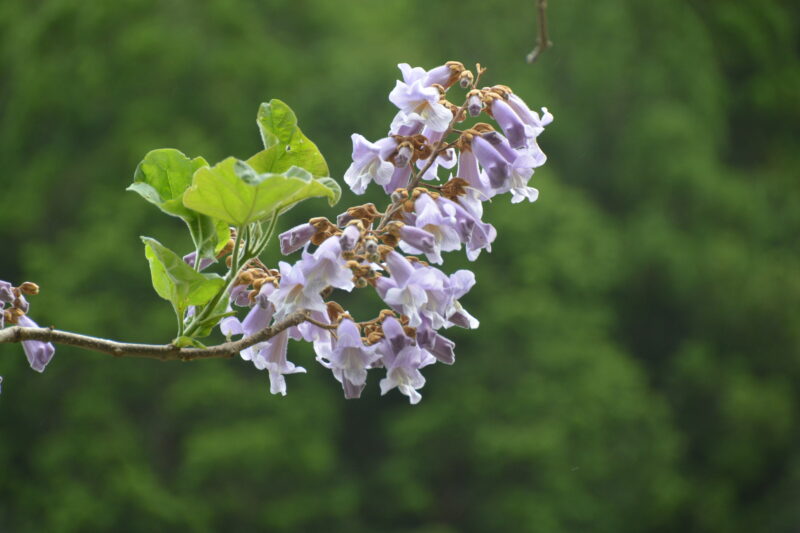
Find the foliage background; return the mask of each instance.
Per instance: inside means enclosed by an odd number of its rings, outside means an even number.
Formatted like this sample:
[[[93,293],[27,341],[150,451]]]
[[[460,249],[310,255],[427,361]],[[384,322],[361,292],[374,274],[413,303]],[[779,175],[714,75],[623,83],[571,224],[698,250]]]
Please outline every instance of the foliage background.
[[[479,283],[464,302],[483,322],[477,332],[456,333],[458,364],[428,369],[423,404],[412,409],[397,393],[380,399],[375,375],[362,401],[343,401],[338,383],[297,343],[292,358],[310,369],[309,375],[290,377],[288,398],[269,396],[266,376],[235,360],[184,364],[118,359],[61,347],[45,375],[31,373],[18,346],[1,346],[0,373],[6,377],[0,402],[0,531],[307,530],[450,532],[460,531],[621,532],[662,531],[787,532],[800,530],[800,268],[800,193],[798,4],[766,0],[649,2],[630,0],[550,2],[550,29],[556,45],[534,67],[523,63],[535,37],[534,2],[311,0],[126,0],[99,2],[6,0],[0,4],[0,238],[0,278],[42,284],[31,315],[41,323],[122,340],[164,342],[172,333],[171,310],[151,292],[139,234],[149,234],[188,252],[180,221],[168,219],[124,189],[144,152],[167,145],[215,161],[228,155],[247,156],[260,147],[254,119],[258,103],[277,96],[295,108],[304,131],[323,149],[338,180],[348,165],[351,132],[374,139],[384,134],[393,111],[386,99],[401,61],[430,68],[450,59],[489,66],[486,82],[508,84],[533,106],[547,105],[557,118],[540,140],[550,162],[534,176],[541,198],[533,205],[492,204],[486,216],[500,231],[495,252],[475,263]],[[332,212],[321,199],[284,223]],[[464,266],[461,254],[450,254],[449,268]]]

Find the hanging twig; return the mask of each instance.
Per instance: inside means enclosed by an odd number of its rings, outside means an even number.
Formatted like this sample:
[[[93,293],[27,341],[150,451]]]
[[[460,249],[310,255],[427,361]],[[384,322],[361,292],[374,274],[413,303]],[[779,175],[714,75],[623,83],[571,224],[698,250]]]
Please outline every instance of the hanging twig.
[[[532,63],[536,61],[540,54],[542,53],[553,45],[552,41],[549,40],[548,33],[546,10],[547,8],[547,0],[537,0],[538,16],[538,34],[537,43],[534,49],[527,55],[526,59],[528,63]]]

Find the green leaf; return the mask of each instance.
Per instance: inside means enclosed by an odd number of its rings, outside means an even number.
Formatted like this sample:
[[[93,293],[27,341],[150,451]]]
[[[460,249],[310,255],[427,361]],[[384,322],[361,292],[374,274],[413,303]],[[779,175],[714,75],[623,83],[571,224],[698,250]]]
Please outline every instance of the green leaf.
[[[135,192],[167,214],[182,218],[189,228],[196,249],[200,251],[201,257],[214,257],[216,253],[224,247],[229,238],[229,228],[225,222],[213,219],[189,209],[184,205],[182,197],[185,191],[191,184],[193,175],[197,169],[208,166],[206,160],[201,157],[191,159],[178,150],[172,149],[160,149],[149,152],[137,167],[134,176],[134,182],[126,189]]]
[[[182,218],[191,218],[197,215],[185,207],[182,201],[183,193],[191,183],[194,172],[198,169],[209,164],[201,157],[191,159],[178,150],[172,149],[159,149],[148,152],[135,170],[134,183],[126,189],[137,193],[149,202],[155,205],[168,214]]]
[[[314,179],[309,172],[293,166],[284,173],[259,173],[245,162],[231,158],[227,158],[213,167],[204,167],[196,171],[192,184],[184,194],[184,202],[187,207],[196,211],[225,221],[238,227],[266,219],[274,212],[281,213],[302,200],[314,197],[327,197],[331,206],[339,200],[341,192],[339,185],[331,178]]]
[[[293,111],[282,101],[274,99],[267,103],[262,103],[258,112],[257,121],[265,149],[249,159],[248,163],[259,173],[283,173],[293,166],[305,169],[315,177],[324,177],[330,174],[326,161],[316,145],[304,135],[297,125],[297,118]]]
[[[145,247],[145,254],[149,262],[153,286],[159,296],[170,301],[181,319],[185,310],[191,305],[197,306],[204,305],[214,297],[224,287],[224,280],[216,274],[202,274],[197,272],[188,265],[176,254],[153,239],[148,237],[142,237]]]

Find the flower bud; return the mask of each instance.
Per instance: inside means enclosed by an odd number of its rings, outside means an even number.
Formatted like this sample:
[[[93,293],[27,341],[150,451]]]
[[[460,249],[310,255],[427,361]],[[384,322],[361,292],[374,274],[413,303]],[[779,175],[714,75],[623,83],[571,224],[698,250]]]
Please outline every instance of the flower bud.
[[[365,242],[364,247],[366,254],[376,254],[378,251],[378,245],[377,241],[373,238],[368,238]]]
[[[349,224],[345,229],[339,239],[340,245],[343,252],[347,252],[352,250],[360,237],[360,232],[358,228],[355,224]]]
[[[399,148],[394,158],[394,163],[395,167],[402,168],[408,165],[410,161],[413,154],[411,147],[404,143]]]
[[[299,249],[309,242],[318,230],[310,223],[306,223],[297,226],[279,235],[281,253],[287,255]]]
[[[356,288],[365,288],[368,284],[367,280],[362,277],[360,277],[355,280],[355,284]]]
[[[28,295],[37,295],[39,292],[39,286],[35,283],[27,281],[21,284],[19,288],[22,293]]]
[[[473,94],[468,98],[468,102],[467,109],[471,117],[477,117],[481,112],[483,108],[483,102],[478,94]]]

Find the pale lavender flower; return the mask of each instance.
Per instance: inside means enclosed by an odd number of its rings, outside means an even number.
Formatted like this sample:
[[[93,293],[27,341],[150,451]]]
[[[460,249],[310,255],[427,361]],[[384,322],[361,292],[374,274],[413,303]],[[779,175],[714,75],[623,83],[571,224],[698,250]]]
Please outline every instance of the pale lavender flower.
[[[305,283],[313,290],[322,291],[328,286],[350,291],[354,286],[352,279],[352,272],[346,265],[346,261],[342,255],[342,250],[339,240],[336,236],[331,236],[322,243],[312,254],[303,253],[302,266],[305,278]]]
[[[353,162],[344,174],[344,180],[356,194],[363,194],[371,181],[375,182],[380,185],[385,185],[390,180],[395,169],[394,165],[386,159],[395,150],[397,143],[394,139],[387,137],[372,144],[359,134],[352,134],[353,148],[352,156]]]
[[[482,135],[510,164],[509,178],[493,191],[498,194],[510,191],[512,195],[512,203],[518,203],[525,199],[534,202],[538,197],[538,190],[527,185],[535,169],[545,163],[546,157],[533,138],[529,148],[522,150],[514,150],[503,136],[496,132],[488,132]]]
[[[386,378],[380,381],[381,394],[385,395],[388,391],[396,387],[400,392],[408,397],[411,404],[417,404],[421,399],[421,394],[417,391],[425,385],[425,379],[418,369],[435,362],[435,358],[426,351],[416,346],[407,346],[396,355],[385,353],[383,359],[387,372]]]
[[[13,303],[15,297],[13,293],[13,285],[6,281],[0,280],[0,303],[5,304]]]
[[[423,253],[432,254],[436,253],[436,240],[433,234],[422,229],[407,225],[402,225],[399,230],[400,239],[410,247]]]
[[[439,334],[428,326],[417,328],[416,333],[416,340],[418,345],[430,353],[441,363],[451,365],[455,362],[455,352],[454,354],[455,343]]]
[[[337,328],[337,337],[333,346],[325,356],[319,358],[323,365],[331,369],[335,377],[343,386],[347,398],[358,397],[366,384],[367,372],[371,365],[381,357],[376,346],[364,346],[359,330],[352,320],[344,319]]]
[[[495,147],[481,136],[477,136],[472,139],[471,147],[473,152],[481,165],[485,170],[489,179],[489,184],[493,189],[498,189],[504,186],[510,177],[510,166],[508,162],[498,151]]]
[[[308,310],[326,312],[327,308],[320,294],[319,288],[307,284],[304,270],[306,266],[301,259],[293,267],[283,261],[279,263],[281,277],[278,289],[271,294],[268,298],[275,308],[275,320],[281,320],[293,312]]]
[[[449,304],[448,297],[445,291],[445,284],[447,277],[437,269],[420,265],[415,268],[405,257],[394,251],[387,254],[386,265],[392,278],[380,277],[376,283],[376,289],[383,300],[395,310],[409,317],[409,325],[415,327],[422,323],[423,316],[427,316],[434,324],[444,324],[447,307],[441,303]]]
[[[515,94],[508,94],[507,103],[525,124],[533,128],[534,137],[542,133],[545,127],[553,122],[553,115],[544,107],[542,108],[542,117],[540,118],[538,114],[530,109],[524,101]]]
[[[482,221],[470,211],[469,204],[465,207],[445,197],[438,197],[437,202],[444,210],[444,206],[448,206],[455,214],[457,230],[462,241],[466,246],[466,253],[469,260],[473,262],[484,248],[491,253],[491,244],[495,239],[497,235],[496,229],[492,225]]]
[[[54,355],[55,349],[52,343],[33,340],[22,341],[23,348],[31,368],[38,372],[43,372]],[[39,327],[36,323],[27,316],[23,314],[18,321],[18,325],[22,327]]]
[[[527,147],[529,139],[535,138],[535,130],[531,127],[526,125],[522,120],[506,102],[501,99],[496,99],[491,102],[490,107],[493,116],[502,129],[512,148],[518,149]]]
[[[407,216],[406,222],[433,235],[435,240],[434,249],[430,252],[425,252],[428,260],[438,265],[443,262],[441,255],[442,251],[451,251],[460,249],[461,242],[456,225],[455,211],[449,206],[440,207],[428,194],[422,194],[415,200],[415,215]],[[401,248],[412,253],[417,253],[413,247],[409,248],[407,244],[401,241]]]
[[[194,268],[197,255],[197,251],[189,253],[183,256],[183,261],[190,266]],[[217,261],[213,258],[201,258],[199,265],[199,270],[203,270]]]
[[[408,183],[411,176],[412,170],[411,165],[405,165],[407,166],[395,168],[393,173],[390,179],[383,187],[386,194],[392,194],[396,189],[405,187]]]
[[[285,330],[261,345],[260,349],[253,359],[253,362],[258,370],[267,370],[269,374],[270,384],[270,393],[277,394],[286,395],[286,389],[285,374],[305,373],[307,371],[303,367],[299,367],[287,360],[287,352],[289,336],[289,331]]]
[[[488,176],[480,169],[477,158],[470,147],[461,151],[458,158],[458,163],[457,176],[465,181],[480,198],[488,200],[494,195],[494,191],[489,183]]]
[[[395,88],[390,92],[389,100],[401,110],[399,115],[393,120],[391,131],[395,131],[402,126],[407,126],[419,121],[434,131],[446,131],[452,118],[452,112],[439,102],[440,96],[438,89],[425,85],[425,80],[417,79],[410,83],[397,81]]]
[[[299,249],[309,242],[316,232],[316,228],[308,222],[294,227],[279,235],[281,253],[285,255],[290,254]]]
[[[447,288],[452,299],[448,307],[446,314],[448,325],[455,325],[469,329],[474,329],[479,327],[479,321],[466,311],[458,300],[467,293],[475,285],[475,276],[473,272],[461,269],[449,276]]]

